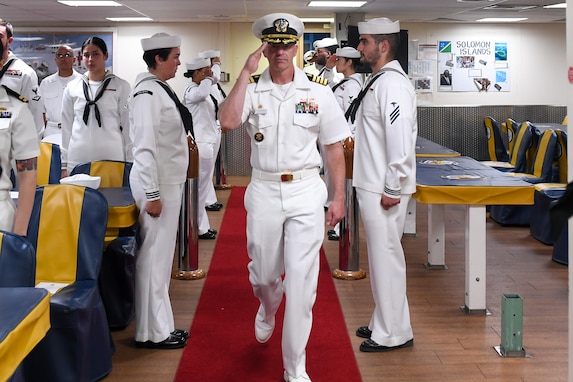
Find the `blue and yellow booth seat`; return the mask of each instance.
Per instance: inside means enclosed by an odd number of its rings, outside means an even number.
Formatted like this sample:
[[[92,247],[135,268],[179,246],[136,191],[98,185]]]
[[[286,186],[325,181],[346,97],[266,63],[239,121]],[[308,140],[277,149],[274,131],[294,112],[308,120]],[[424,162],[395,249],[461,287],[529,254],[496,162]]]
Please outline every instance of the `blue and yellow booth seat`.
[[[108,205],[104,196],[96,190],[84,187],[66,184],[41,186],[37,188],[27,235],[36,252],[36,283],[61,283],[62,287],[51,296],[50,309],[51,328],[46,336],[23,361],[23,370],[26,381],[57,381],[61,382],[94,381],[101,379],[111,372],[114,347],[107,323],[105,309],[100,295],[97,281],[101,266],[108,211]]]
[[[527,172],[529,168],[528,163],[528,156],[533,143],[533,128],[529,122],[523,122],[521,125],[514,140],[515,142],[509,158],[509,162],[497,161],[482,161],[482,163],[490,167],[492,167],[505,172],[518,172],[523,173]]]
[[[553,167],[554,167],[553,174],[553,181],[560,183],[567,183],[567,171],[568,167],[567,162],[567,133],[563,130],[554,130],[557,137],[557,141],[556,152]]]
[[[541,136],[538,142],[532,169],[530,173],[525,173],[511,172],[510,174],[530,183],[536,184],[550,182],[552,177],[552,166],[557,139],[556,134],[551,130],[546,130]],[[514,225],[529,226],[530,224],[533,206],[496,205],[490,207],[490,217],[495,221],[503,225]]]
[[[70,175],[83,174],[87,174],[93,176],[100,176],[101,178],[100,187],[129,187],[129,177],[132,165],[130,162],[112,161],[105,160],[107,161],[98,161],[82,163],[75,166]]]
[[[534,203],[531,214],[530,231],[532,237],[547,245],[553,245],[556,237],[551,223],[550,210],[552,203],[560,198],[565,193],[566,183],[540,183],[535,185],[534,199]]]
[[[492,117],[488,116],[484,118],[484,126],[486,134],[488,151],[489,157],[491,161],[497,161],[508,162],[509,158],[508,151],[503,140],[502,135],[502,128],[499,122]]]
[[[35,275],[36,259],[34,249],[32,245],[26,238],[13,233],[0,230],[0,287],[35,287]]]
[[[104,304],[110,329],[115,330],[124,329],[133,319],[135,312],[135,258],[137,251],[137,213],[133,216],[117,207],[110,212],[105,241],[105,250],[99,279],[100,291]],[[103,190],[107,188],[129,188],[129,179],[132,163],[115,161],[97,161],[77,165],[73,170],[71,176],[80,173],[101,177],[100,190],[110,197],[117,195],[126,190]],[[113,224],[111,220],[118,221],[126,217],[134,222]],[[124,228],[115,228],[122,225]]]
[[[37,185],[58,184],[60,183],[61,171],[61,151],[59,145],[46,142],[41,142],[39,147],[40,149],[40,154],[37,161]]]
[[[33,288],[35,284],[35,270],[36,264],[35,253],[31,243],[24,237],[5,231],[0,231],[0,358],[1,362],[0,373],[0,381],[23,381],[23,368],[19,366],[24,358],[45,335],[50,328],[49,309],[49,296],[46,290]]]
[[[513,152],[516,140],[517,135],[519,131],[519,128],[521,124],[517,122],[511,118],[507,118],[504,124],[502,124],[502,131],[507,135],[508,147],[508,152],[510,156]]]

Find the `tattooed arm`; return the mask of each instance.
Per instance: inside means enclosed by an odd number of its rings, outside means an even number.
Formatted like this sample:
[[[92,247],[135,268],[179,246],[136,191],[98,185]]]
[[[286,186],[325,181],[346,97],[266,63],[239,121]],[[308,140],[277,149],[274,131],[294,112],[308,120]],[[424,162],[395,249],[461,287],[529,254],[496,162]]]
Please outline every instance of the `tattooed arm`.
[[[18,205],[15,218],[13,232],[20,235],[25,236],[27,235],[27,230],[31,212],[33,205],[37,180],[37,157],[23,160],[16,160],[16,167],[18,175],[19,185]]]

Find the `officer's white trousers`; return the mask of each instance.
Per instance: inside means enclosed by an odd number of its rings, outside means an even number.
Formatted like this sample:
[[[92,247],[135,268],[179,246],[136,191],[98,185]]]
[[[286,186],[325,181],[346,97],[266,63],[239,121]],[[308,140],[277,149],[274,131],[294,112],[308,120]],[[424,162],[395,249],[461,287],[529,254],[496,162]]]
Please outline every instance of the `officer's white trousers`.
[[[406,264],[401,241],[404,228],[407,207],[412,195],[402,195],[399,204],[387,210],[383,209],[380,203],[382,194],[370,192],[356,187],[357,196],[366,236],[371,286],[375,307],[369,326],[372,331],[372,340],[383,346],[395,346],[400,345],[413,338],[408,302],[406,292]]]
[[[326,200],[326,188],[320,176],[316,174],[301,180],[289,182],[265,181],[252,178],[245,195],[245,205],[247,212],[247,249],[251,261],[248,266],[250,274],[249,278],[255,295],[264,307],[268,319],[274,316],[281,302],[284,293],[286,298],[282,340],[283,366],[290,376],[301,376],[306,370],[306,348],[312,325],[312,310],[316,297],[319,268],[319,252],[323,241],[325,220],[323,207]]]

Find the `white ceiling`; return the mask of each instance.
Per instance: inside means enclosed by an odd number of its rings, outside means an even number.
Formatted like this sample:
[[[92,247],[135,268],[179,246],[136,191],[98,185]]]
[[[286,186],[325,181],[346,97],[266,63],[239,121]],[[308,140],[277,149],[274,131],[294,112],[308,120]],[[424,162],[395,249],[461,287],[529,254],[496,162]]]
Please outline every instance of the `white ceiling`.
[[[172,22],[253,21],[266,13],[287,12],[302,17],[333,17],[337,14],[362,13],[365,19],[382,16],[403,22],[461,22],[470,23],[485,17],[527,17],[527,22],[544,23],[565,22],[565,9],[549,10],[542,6],[566,1],[564,0],[368,0],[367,4],[357,10],[312,8],[307,7],[309,0],[118,0],[124,7],[105,8],[67,7],[54,0],[0,0],[0,17],[9,21],[15,26],[50,26],[83,25],[114,26],[112,22],[106,20],[106,17],[126,17],[147,16],[158,22]],[[497,6],[497,10],[484,10],[484,6]],[[521,6],[535,6],[535,8],[522,11]]]

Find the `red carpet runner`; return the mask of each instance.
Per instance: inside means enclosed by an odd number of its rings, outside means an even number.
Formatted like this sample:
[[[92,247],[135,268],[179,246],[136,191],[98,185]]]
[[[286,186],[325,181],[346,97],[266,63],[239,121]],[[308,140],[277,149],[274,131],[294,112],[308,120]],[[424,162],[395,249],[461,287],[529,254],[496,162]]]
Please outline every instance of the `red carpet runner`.
[[[217,382],[222,381],[281,382],[283,372],[280,343],[282,328],[283,304],[277,315],[277,324],[272,338],[265,344],[258,343],[254,336],[254,319],[258,306],[258,301],[253,295],[248,278],[245,229],[246,215],[243,204],[244,187],[234,187],[230,196],[203,290],[191,328],[189,341],[183,353],[174,382]],[[307,350],[307,371],[314,382],[361,381],[361,379],[331,275],[325,256],[321,253],[321,266],[317,301],[314,308],[314,323]]]

